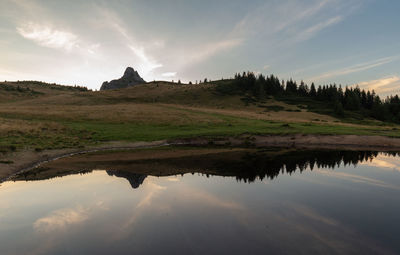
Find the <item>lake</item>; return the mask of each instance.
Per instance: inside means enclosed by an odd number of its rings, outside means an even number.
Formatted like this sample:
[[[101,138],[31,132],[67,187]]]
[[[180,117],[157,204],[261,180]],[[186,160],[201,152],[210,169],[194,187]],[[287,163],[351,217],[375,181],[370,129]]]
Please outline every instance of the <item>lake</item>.
[[[204,154],[200,158],[195,155],[158,160],[143,160],[121,164],[108,168],[83,169],[75,172],[56,170],[56,166],[18,175],[10,181],[2,183],[0,187],[0,254],[308,254],[312,253],[335,254],[400,254],[400,158],[394,153],[327,151],[315,151],[287,152],[270,156],[269,152],[253,152],[228,153],[218,156]],[[157,167],[173,174],[160,175],[152,174]],[[65,170],[75,168],[71,163],[71,168],[62,164]],[[152,165],[150,170],[145,165]]]

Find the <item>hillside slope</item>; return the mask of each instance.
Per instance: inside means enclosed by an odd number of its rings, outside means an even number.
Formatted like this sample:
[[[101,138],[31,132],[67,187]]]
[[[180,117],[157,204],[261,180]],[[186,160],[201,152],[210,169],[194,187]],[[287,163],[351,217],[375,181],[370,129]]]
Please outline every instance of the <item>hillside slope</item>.
[[[36,82],[0,83],[0,152],[4,155],[10,152],[24,150],[39,151],[51,149],[76,148],[112,141],[149,141],[187,137],[206,136],[233,136],[244,134],[346,134],[399,136],[396,125],[372,121],[358,123],[344,122],[331,116],[310,112],[303,105],[289,104],[270,97],[259,101],[247,95],[222,94],[217,90],[218,85],[230,82],[230,80],[196,85],[179,84],[166,82],[153,82],[118,90],[96,91],[87,91],[82,88],[61,86]]]

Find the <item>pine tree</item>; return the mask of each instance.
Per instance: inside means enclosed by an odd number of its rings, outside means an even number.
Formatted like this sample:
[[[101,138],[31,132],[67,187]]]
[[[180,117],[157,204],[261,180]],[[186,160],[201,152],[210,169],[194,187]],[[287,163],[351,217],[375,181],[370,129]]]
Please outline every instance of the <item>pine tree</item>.
[[[336,101],[334,105],[334,111],[335,115],[340,116],[338,117],[343,117],[344,115],[344,111],[342,103],[338,101]]]

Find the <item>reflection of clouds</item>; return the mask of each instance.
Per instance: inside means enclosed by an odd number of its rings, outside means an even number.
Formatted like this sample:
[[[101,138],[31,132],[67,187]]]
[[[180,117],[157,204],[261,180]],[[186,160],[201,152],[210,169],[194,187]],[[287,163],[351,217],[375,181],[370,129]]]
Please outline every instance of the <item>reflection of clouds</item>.
[[[187,178],[175,177],[172,182],[169,177],[149,177],[139,189],[127,192],[120,188],[128,186],[123,182],[118,182],[115,186],[116,193],[110,192],[112,189],[108,186],[100,200],[80,201],[81,206],[59,209],[51,212],[34,223],[34,230],[40,232],[40,245],[36,245],[28,254],[48,254],[66,239],[62,238],[66,233],[76,235],[75,228],[97,223],[99,232],[91,229],[89,240],[94,237],[102,237],[103,242],[99,246],[116,248],[116,252],[126,245],[140,242],[143,236],[152,235],[152,242],[158,241],[161,235],[155,235],[151,232],[171,233],[180,238],[180,245],[200,244],[204,239],[197,239],[199,233],[207,237],[208,231],[221,231],[221,241],[225,236],[224,231],[228,232],[227,236],[237,235],[240,241],[247,242],[251,237],[254,244],[260,243],[284,249],[289,253],[299,253],[298,247],[303,247],[302,252],[311,251],[310,253],[337,253],[341,254],[350,253],[362,253],[362,249],[374,253],[388,253],[381,249],[378,244],[352,227],[352,223],[347,224],[338,217],[328,211],[319,211],[319,206],[312,208],[298,202],[292,202],[284,196],[266,192],[262,196],[264,200],[259,200],[260,190],[254,186],[246,186],[246,190],[240,188],[234,179],[227,180],[220,178],[218,182],[211,183],[203,177],[193,177],[187,176]],[[96,217],[99,210],[107,210],[109,206],[110,212],[105,218]],[[191,232],[191,221],[199,222],[195,225],[201,227],[201,231]],[[345,176],[339,172],[340,178],[348,179],[358,179],[357,175]],[[97,186],[92,186],[92,190],[98,191]],[[365,182],[377,180],[366,178]],[[85,177],[92,180],[93,175]],[[231,186],[224,186],[228,181]],[[164,227],[173,226],[171,230]],[[168,211],[168,217],[163,216]],[[379,185],[385,183],[377,181]],[[157,225],[159,221],[164,224]],[[105,175],[109,179],[114,178]],[[219,189],[214,187],[220,185]]]
[[[86,221],[89,217],[89,209],[79,206],[75,208],[67,208],[51,212],[49,215],[39,219],[35,221],[33,225],[35,230],[41,232],[49,232],[62,230],[71,225],[77,224]]]
[[[245,210],[244,206],[236,202],[222,199],[213,194],[207,192],[202,190],[197,190],[188,188],[188,189],[183,192],[183,197],[185,197],[191,200],[196,200],[196,203],[203,203],[208,205],[206,206],[211,206],[229,209],[234,210]]]
[[[293,209],[298,213],[308,218],[318,222],[323,223],[327,225],[336,226],[340,224],[335,220],[332,218],[324,216],[320,214],[308,207],[303,205],[294,205],[292,209]]]
[[[113,235],[113,240],[118,240],[123,238],[127,236],[130,229],[136,223],[138,219],[143,213],[146,208],[151,207],[154,209],[157,207],[152,203],[153,199],[163,191],[166,190],[166,187],[156,184],[152,182],[152,178],[146,179],[144,185],[140,188],[145,189],[151,189],[137,204],[133,209],[133,213],[125,222],[121,227],[118,232]],[[159,204],[160,209],[162,208]]]
[[[172,182],[178,182],[181,180],[176,177],[169,177],[165,180]]]
[[[65,208],[57,210],[50,212],[47,216],[37,219],[33,224],[34,229],[39,232],[43,232],[48,233],[50,232],[64,230],[70,226],[79,224],[87,220],[92,217],[90,216],[99,210],[109,210],[109,209],[102,200],[100,200],[94,202],[94,203],[85,207],[81,206],[80,205],[74,208]]]
[[[138,221],[141,216],[145,214],[147,210],[160,213],[163,212],[167,212],[171,210],[171,206],[168,199],[167,200],[159,199],[157,203],[153,203],[155,199],[161,195],[167,188],[167,187],[154,183],[158,181],[156,178],[149,177],[142,186],[141,189],[148,190],[146,195],[133,207],[133,212],[124,222],[119,229],[117,233],[113,234],[113,241],[127,237],[132,228]],[[211,193],[195,188],[191,186],[181,185],[180,181],[181,179],[177,177],[172,178],[168,177],[163,179],[171,185],[180,184],[177,191],[175,190],[171,190],[172,193],[177,193],[181,202],[185,204],[189,201],[198,204],[204,204],[207,206],[217,207],[227,209],[232,212],[244,211],[246,208],[240,204],[232,201],[222,199]]]
[[[386,155],[382,155],[384,154],[380,155],[376,158],[374,160],[360,163],[360,165],[365,165],[373,167],[376,167],[384,170],[389,169],[394,170],[400,172],[400,158],[398,157],[393,157]]]
[[[294,247],[298,247],[303,244],[311,244],[312,247],[313,253],[326,254],[324,253],[343,254],[361,254],[367,251],[372,254],[393,254],[368,237],[363,235],[351,227],[321,213],[305,205],[294,203],[287,203],[280,213],[273,213],[269,215],[276,229],[275,236],[283,235],[288,242],[294,242]]]
[[[40,254],[47,254],[55,247],[56,247],[62,238],[60,238],[60,233],[62,233],[72,226],[77,226],[83,223],[91,218],[96,211],[101,210],[110,210],[105,205],[104,201],[99,200],[99,201],[93,203],[93,204],[86,207],[80,206],[73,208],[65,208],[53,211],[46,216],[38,219],[33,223],[33,227],[36,232],[44,234],[45,238],[41,240],[41,245],[37,246],[28,253],[27,254],[35,255]]]
[[[151,187],[151,191],[137,204],[136,208],[144,207],[145,206],[150,206],[152,202],[154,196],[160,192],[161,191],[166,189],[167,188],[150,182],[148,183]]]
[[[363,183],[371,185],[376,186],[393,189],[399,189],[399,187],[394,185],[389,184],[385,182],[371,178],[366,177],[342,172],[325,170],[318,169],[316,172],[330,177],[333,177],[357,183]]]

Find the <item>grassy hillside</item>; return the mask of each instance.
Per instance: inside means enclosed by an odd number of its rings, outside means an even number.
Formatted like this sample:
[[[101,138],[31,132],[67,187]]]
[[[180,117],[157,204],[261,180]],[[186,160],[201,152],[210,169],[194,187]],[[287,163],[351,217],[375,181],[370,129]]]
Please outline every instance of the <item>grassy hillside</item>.
[[[154,82],[119,90],[99,91],[87,91],[78,87],[69,87],[37,82],[0,83],[0,154],[25,149],[38,151],[46,149],[81,147],[109,141],[146,141],[198,136],[233,136],[245,133],[260,134],[291,134],[295,133],[314,134],[349,134],[399,136],[396,125],[369,120],[360,121],[356,118],[343,120],[327,115],[311,112],[311,102],[296,102],[287,98],[268,98],[257,100],[248,95],[237,95],[221,92],[221,85],[231,82],[228,80],[198,85],[190,85],[162,82]]]

